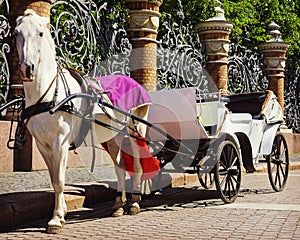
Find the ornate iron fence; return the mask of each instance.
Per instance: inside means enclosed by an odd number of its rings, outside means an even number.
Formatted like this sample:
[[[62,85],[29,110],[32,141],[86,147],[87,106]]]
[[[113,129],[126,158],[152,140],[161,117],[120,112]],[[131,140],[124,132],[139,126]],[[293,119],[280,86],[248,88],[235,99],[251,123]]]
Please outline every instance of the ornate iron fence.
[[[233,39],[230,45],[228,61],[228,90],[233,93],[238,93],[260,91],[268,88],[268,81],[263,73],[263,63],[262,56],[258,53],[256,48],[252,49],[247,47],[247,44],[241,45],[237,43],[237,39]],[[244,41],[245,44],[248,41]]]
[[[162,23],[158,37],[159,44],[158,45],[157,59],[158,64],[157,69],[157,86],[158,90],[165,89],[191,87],[195,87],[197,99],[201,98],[201,94],[208,92],[208,75],[204,69],[204,57],[202,54],[202,46],[197,33],[195,33],[194,28],[191,24],[183,25],[184,15],[183,8],[180,0],[178,2],[178,22],[172,18],[170,14],[166,14],[167,18],[165,22]]]
[[[124,26],[126,11],[120,7],[121,1],[98,1],[96,2],[88,0],[64,0],[56,1],[51,7],[51,32],[57,47],[57,58],[59,62],[69,67],[75,68],[92,75],[125,74],[129,74],[128,64],[131,46],[126,32]]]
[[[294,55],[293,58],[289,59],[288,62],[286,69],[285,80],[285,111],[286,123],[288,127],[289,128],[293,129],[295,132],[300,133],[300,60],[299,55]]]
[[[8,0],[1,0],[0,3],[0,67],[1,71],[0,76],[0,104],[4,103],[7,99],[10,82],[10,71],[8,63],[8,56],[10,53],[10,46],[6,43],[7,37],[8,39],[11,35],[11,23],[9,17],[9,7]]]
[[[132,47],[124,27],[127,13],[121,6],[121,0],[111,1],[71,0],[57,0],[51,7],[51,32],[57,47],[57,59],[61,64],[81,70],[87,74],[92,75],[123,74],[130,75],[129,68],[129,58]],[[204,69],[205,57],[202,53],[203,47],[191,24],[183,25],[184,13],[181,1],[178,1],[178,17],[177,21],[168,14],[166,21],[161,24],[158,40],[158,56],[157,83],[158,89],[190,87],[195,87],[198,100],[201,94],[209,91],[207,86],[209,78]],[[234,92],[249,92],[267,89],[268,83],[262,72],[262,59],[255,49],[251,50],[244,46],[240,45],[233,38],[229,54],[229,91]],[[0,67],[1,71],[0,78],[0,104],[6,101],[10,83],[10,71],[7,60],[11,50],[5,40],[11,36],[11,26],[9,18],[9,7],[8,0],[0,0]],[[300,68],[295,68],[293,64],[288,64],[285,88],[285,111],[287,126],[300,133],[300,101],[299,97],[300,83]]]

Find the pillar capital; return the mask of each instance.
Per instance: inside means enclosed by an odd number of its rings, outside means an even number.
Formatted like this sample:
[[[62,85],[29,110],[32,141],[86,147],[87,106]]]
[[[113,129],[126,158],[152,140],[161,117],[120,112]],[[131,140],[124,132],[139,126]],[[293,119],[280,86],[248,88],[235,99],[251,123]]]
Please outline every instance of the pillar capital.
[[[159,7],[163,1],[137,0],[124,0],[125,3],[129,10],[129,16],[128,23],[129,25],[127,29],[131,37],[131,41],[148,41],[157,43],[156,38],[158,32],[157,32],[159,25],[159,19],[161,15],[159,12]]]
[[[222,56],[228,57],[229,46],[230,44],[229,36],[234,25],[230,22],[217,20],[215,21],[207,21],[200,23],[196,26],[196,29],[201,40],[205,43],[206,49],[206,54],[209,56],[220,56],[221,58],[221,59],[211,59],[208,61],[217,62],[223,62],[227,62],[227,59],[223,59],[222,60]]]
[[[124,0],[125,5],[129,10],[129,14],[127,31],[129,34],[133,49],[130,58],[130,68],[131,76],[137,81],[141,84],[149,91],[156,91],[156,73],[157,59],[156,55],[157,51],[157,39],[156,41],[159,25],[159,19],[161,15],[159,12],[159,8],[163,1],[161,0]]]
[[[163,0],[122,0],[126,3],[133,3],[144,2],[151,3],[155,4],[159,6],[162,4]]]
[[[271,76],[278,77],[284,77],[285,66],[286,58],[286,53],[288,49],[289,46],[290,45],[284,42],[266,42],[259,45],[258,46],[258,50],[263,54],[264,58],[264,70],[266,71],[267,77],[273,77]]]
[[[284,42],[281,36],[283,36],[279,30],[280,26],[275,23],[276,22],[271,22],[268,26],[268,33],[271,37],[269,41],[259,44],[258,47],[259,52],[263,55],[264,59],[264,71],[269,82],[269,90],[273,91],[277,97],[280,104],[284,112],[284,83],[285,71],[286,55],[289,45],[289,44]]]
[[[214,81],[213,83],[209,84],[209,91],[227,90],[228,86],[228,55],[230,44],[229,37],[233,27],[233,25],[231,22],[227,21],[224,15],[224,11],[221,7],[221,3],[218,1],[217,7],[215,8],[217,15],[207,20],[196,25],[196,30],[198,34],[201,41],[205,43],[207,59],[206,69]]]

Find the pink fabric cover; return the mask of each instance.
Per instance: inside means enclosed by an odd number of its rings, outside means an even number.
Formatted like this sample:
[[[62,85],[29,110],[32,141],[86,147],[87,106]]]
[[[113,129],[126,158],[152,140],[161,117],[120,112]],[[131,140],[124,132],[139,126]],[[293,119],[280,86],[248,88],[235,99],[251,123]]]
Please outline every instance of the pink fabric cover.
[[[127,76],[121,75],[109,75],[105,76],[99,77],[96,78],[101,85],[103,89],[107,94],[111,101],[113,105],[118,107],[126,111],[128,111],[133,108],[135,108],[142,105],[149,104],[152,102],[150,97],[147,91],[143,87],[133,79]]]

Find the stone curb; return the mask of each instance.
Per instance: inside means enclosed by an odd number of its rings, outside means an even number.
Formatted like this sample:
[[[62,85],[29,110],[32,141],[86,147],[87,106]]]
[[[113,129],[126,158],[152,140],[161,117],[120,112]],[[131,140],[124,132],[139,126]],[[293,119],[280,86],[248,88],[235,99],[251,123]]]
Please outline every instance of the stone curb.
[[[45,218],[51,218],[52,213],[54,206],[54,192],[50,189],[41,189],[43,190],[27,192],[3,194],[0,198],[0,209],[2,221],[0,221],[0,232],[6,231],[22,224],[25,224],[29,222]],[[83,207],[87,207],[93,204],[101,202],[105,202],[114,200],[116,192],[116,182],[112,181],[107,181],[105,182],[91,182],[79,184],[75,184],[71,186],[67,186],[64,192],[66,201],[68,207],[68,211]],[[161,188],[170,187],[177,187],[185,185],[199,184],[198,178],[197,174],[173,173],[163,173],[160,182]],[[290,170],[300,169],[300,162],[291,162]],[[267,167],[261,164],[256,168],[257,172],[267,172]]]
[[[266,172],[264,173],[268,172],[267,165],[267,163],[263,164],[259,164],[258,166],[255,166],[256,172]],[[299,170],[300,168],[300,162],[296,161],[292,161],[294,162],[290,162],[290,168],[288,169],[293,170]]]

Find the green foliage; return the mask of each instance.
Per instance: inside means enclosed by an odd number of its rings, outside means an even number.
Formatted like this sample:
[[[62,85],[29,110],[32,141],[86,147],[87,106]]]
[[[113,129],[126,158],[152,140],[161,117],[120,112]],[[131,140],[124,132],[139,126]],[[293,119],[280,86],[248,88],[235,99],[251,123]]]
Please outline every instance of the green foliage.
[[[194,25],[195,25],[201,21],[203,21],[210,17],[211,17],[215,14],[214,7],[216,3],[215,0],[192,0],[194,1],[188,0],[183,0],[181,1],[185,17],[184,21],[189,22],[190,22]],[[178,8],[179,10],[178,1],[176,0],[164,0],[162,6],[161,4],[160,10],[162,14],[162,21],[164,21],[164,17],[166,13],[170,14],[174,17],[179,17],[178,14]]]
[[[231,37],[243,38],[246,30],[253,46],[257,46],[261,42],[268,40],[270,37],[267,33],[267,26],[273,21],[281,26],[282,37],[284,41],[290,44],[288,55],[289,56],[300,52],[300,5],[299,0],[229,0],[222,0],[222,9],[224,9],[226,19],[234,24],[234,26]],[[190,21],[194,26],[198,23],[207,19],[210,17],[215,15],[214,8],[216,1],[214,0],[182,0],[185,16],[185,21]],[[174,18],[177,14],[178,9],[177,5],[177,1],[171,0],[164,0],[161,8],[161,12],[170,13]]]
[[[232,21],[234,25],[234,28],[231,36],[243,37],[243,29],[246,28],[249,33],[249,37],[253,45],[257,45],[261,42],[268,40],[269,36],[267,33],[267,26],[273,21],[282,27],[280,29],[284,41],[290,44],[290,47],[288,53],[289,56],[300,51],[300,38],[299,34],[300,30],[299,7],[298,1],[292,0],[252,0],[251,2],[247,0],[239,0],[235,1],[229,0],[224,0],[222,7],[224,9],[227,20]]]

